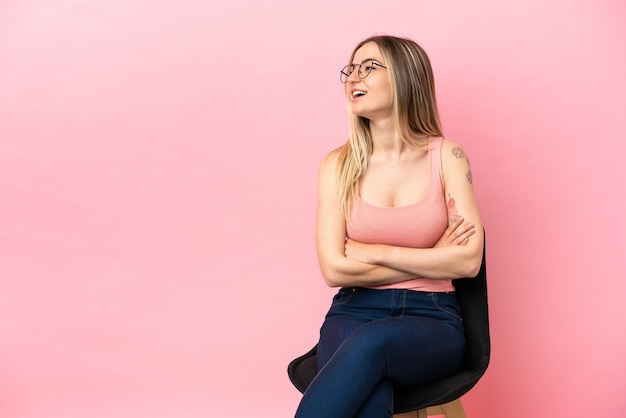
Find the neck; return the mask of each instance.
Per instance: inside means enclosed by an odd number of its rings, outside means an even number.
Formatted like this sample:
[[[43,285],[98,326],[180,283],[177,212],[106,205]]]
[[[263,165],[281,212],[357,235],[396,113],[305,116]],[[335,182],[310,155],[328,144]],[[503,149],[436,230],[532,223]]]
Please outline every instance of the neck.
[[[370,120],[370,130],[372,138],[373,148],[372,155],[382,158],[389,159],[399,159],[408,154],[413,155],[416,151],[420,153],[427,149],[428,141],[428,135],[423,135],[412,137],[409,142],[403,140],[395,124],[391,120],[377,121]]]
[[[393,157],[397,157],[401,155],[406,148],[406,144],[401,138],[396,126],[389,118],[385,120],[370,120],[370,129],[373,145],[373,152],[377,154],[386,155]]]

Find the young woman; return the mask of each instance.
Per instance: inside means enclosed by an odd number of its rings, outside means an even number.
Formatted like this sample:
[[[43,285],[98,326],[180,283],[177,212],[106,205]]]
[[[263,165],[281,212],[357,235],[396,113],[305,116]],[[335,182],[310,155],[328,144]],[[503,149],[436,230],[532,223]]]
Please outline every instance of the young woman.
[[[393,412],[393,385],[415,385],[437,380],[455,373],[464,355],[465,343],[463,324],[451,279],[475,276],[479,270],[483,251],[483,229],[472,185],[472,178],[468,159],[461,147],[443,137],[436,105],[433,76],[429,60],[423,49],[411,40],[389,36],[375,36],[358,44],[340,76],[344,84],[350,119],[350,137],[346,144],[326,156],[320,164],[316,236],[318,257],[323,277],[329,286],[340,288],[321,328],[317,357],[319,373],[306,391],[296,413],[297,418],[391,417]]]

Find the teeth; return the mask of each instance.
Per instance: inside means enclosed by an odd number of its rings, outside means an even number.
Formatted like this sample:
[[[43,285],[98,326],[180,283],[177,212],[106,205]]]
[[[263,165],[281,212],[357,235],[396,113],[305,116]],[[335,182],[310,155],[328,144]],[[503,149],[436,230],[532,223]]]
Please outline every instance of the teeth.
[[[352,93],[353,97],[355,97],[364,95],[367,93],[364,91],[355,91]]]

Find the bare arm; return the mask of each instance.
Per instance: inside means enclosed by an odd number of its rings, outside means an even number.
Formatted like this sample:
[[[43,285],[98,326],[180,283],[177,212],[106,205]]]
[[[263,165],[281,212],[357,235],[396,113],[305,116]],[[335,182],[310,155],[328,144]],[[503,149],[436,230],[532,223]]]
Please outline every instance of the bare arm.
[[[347,258],[376,265],[384,266],[409,273],[414,277],[425,277],[437,279],[450,279],[475,276],[478,272],[482,259],[483,243],[483,227],[473,189],[471,171],[467,157],[461,148],[449,141],[445,140],[442,149],[442,163],[445,191],[451,224],[434,248],[422,249],[399,247],[381,244],[366,244],[349,240],[345,243]]]

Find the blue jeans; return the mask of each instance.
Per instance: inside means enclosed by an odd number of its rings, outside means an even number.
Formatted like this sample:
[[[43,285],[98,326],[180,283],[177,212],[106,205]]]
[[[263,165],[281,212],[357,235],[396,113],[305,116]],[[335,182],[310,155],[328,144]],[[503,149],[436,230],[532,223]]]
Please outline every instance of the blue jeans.
[[[393,417],[393,385],[418,385],[434,381],[454,374],[460,365],[465,351],[464,329],[458,304],[453,293],[434,293],[395,289],[380,290],[361,288],[342,288],[335,296],[331,307],[321,328],[317,357],[319,372],[306,391],[296,413],[296,418],[374,418]]]

